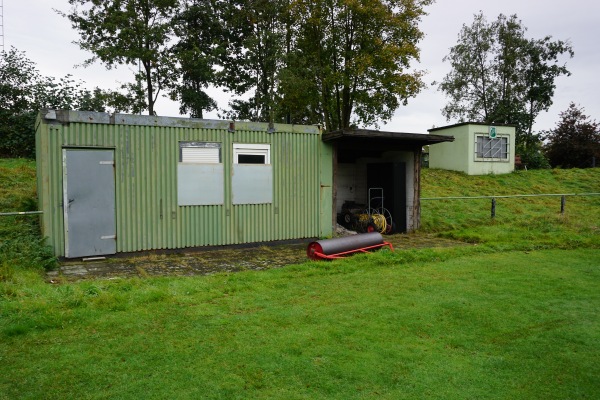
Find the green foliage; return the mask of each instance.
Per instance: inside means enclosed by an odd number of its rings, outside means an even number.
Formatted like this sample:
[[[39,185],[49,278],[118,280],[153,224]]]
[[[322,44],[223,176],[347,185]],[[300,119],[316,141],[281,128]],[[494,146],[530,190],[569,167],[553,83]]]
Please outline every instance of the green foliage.
[[[448,119],[456,118],[460,121],[470,121],[503,124],[514,124],[517,128],[517,145],[522,148],[535,147],[537,143],[531,129],[540,111],[547,111],[552,104],[556,78],[571,74],[560,61],[562,55],[574,56],[573,49],[568,41],[552,41],[550,35],[540,39],[529,39],[525,37],[526,29],[516,15],[508,17],[500,14],[496,21],[489,23],[481,12],[476,15],[471,26],[464,25],[459,35],[458,42],[443,60],[451,63],[451,72],[445,76],[438,88],[449,97],[449,101],[442,111]]]
[[[222,14],[230,3],[218,0],[207,1],[197,0],[190,0],[183,3],[173,20],[174,34],[180,39],[173,47],[172,52],[179,62],[179,73],[182,80],[171,82],[170,98],[180,101],[180,114],[189,113],[192,118],[202,118],[204,111],[209,111],[216,108],[216,103],[205,91],[209,84],[216,82],[215,65],[219,57],[225,53],[225,42],[228,32],[223,23],[223,18]]]
[[[571,103],[568,109],[560,114],[561,119],[558,123],[556,128],[545,133],[544,137],[548,142],[545,148],[545,152],[550,162],[553,167],[570,168],[588,168],[600,164],[600,125],[594,120],[584,114],[584,108],[579,108],[573,103]]]
[[[26,58],[24,53],[19,51],[12,46],[8,52],[2,51],[0,59],[0,110],[5,111],[10,110],[12,113],[17,114],[30,111],[36,99],[35,96],[37,82],[42,78],[38,71],[34,62]]]
[[[222,13],[225,32],[223,36],[224,51],[219,58],[222,69],[217,75],[218,82],[238,96],[244,97],[234,99],[229,105],[231,110],[225,113],[228,118],[258,121],[273,121],[277,110],[276,101],[281,89],[277,76],[285,62],[287,55],[291,49],[293,32],[290,19],[289,0],[268,1],[264,0],[253,1],[247,0],[237,0],[222,6],[226,11]]]
[[[0,157],[28,157],[33,158],[35,155],[35,139],[34,130],[35,114],[31,112],[13,113],[8,110],[0,109]]]
[[[517,146],[516,150],[516,154],[520,155],[522,164],[526,166],[529,169],[547,169],[551,167],[549,162],[543,150],[543,143],[541,140],[539,135],[532,135],[527,146],[523,144]]]
[[[395,110],[422,89],[422,72],[410,70],[411,63],[419,58],[417,44],[423,35],[417,26],[431,0],[392,1],[370,0],[352,1],[346,0],[302,1],[252,1],[250,7],[247,0],[241,0],[230,5],[223,24],[229,34],[224,36],[224,55],[218,59],[222,70],[217,74],[218,80],[229,90],[243,97],[234,99],[226,116],[230,118],[297,123],[322,124],[328,130],[347,128],[354,124],[370,125],[390,119]]]
[[[172,31],[171,19],[178,6],[178,0],[114,0],[101,2],[86,0],[68,0],[72,8],[68,13],[59,12],[59,14],[69,19],[73,28],[79,32],[81,39],[78,43],[83,50],[90,51],[94,56],[85,62],[89,64],[98,60],[110,68],[116,65],[127,65],[138,66],[138,61],[143,69],[135,74],[136,82],[143,82],[145,86],[146,104],[149,115],[155,115],[154,105],[160,92],[169,85],[173,78],[174,65],[172,56],[167,47]]]
[[[65,15],[81,36],[79,46],[95,55],[85,63],[98,60],[108,66],[141,63],[142,71],[136,75],[136,83],[125,85],[137,111],[142,105],[153,115],[156,98],[162,89],[167,89],[171,98],[180,102],[180,112],[201,118],[204,111],[214,109],[216,104],[205,91],[209,85],[221,86],[236,95],[223,115],[228,118],[258,121],[322,124],[330,131],[358,124],[372,125],[389,119],[397,108],[423,89],[422,72],[410,70],[412,62],[419,59],[417,44],[424,35],[417,26],[431,0],[359,0],[327,0],[312,2],[301,0],[254,1],[244,0],[227,1],[221,0],[135,0],[98,2],[87,0],[68,0],[73,8]],[[177,38],[175,45],[167,46],[172,36]],[[140,98],[142,84],[145,100]]]
[[[10,279],[15,271],[23,269],[43,271],[52,269],[56,267],[57,263],[56,259],[53,255],[52,249],[44,244],[44,240],[40,239],[40,231],[34,216],[29,216],[25,218],[3,217],[7,222],[15,224],[19,226],[18,230],[0,228],[0,235],[4,238],[0,242],[0,265],[2,270],[0,280],[3,278]]]
[[[0,53],[0,156],[31,156],[34,152],[35,146],[33,132],[33,125],[35,116],[32,110],[36,101],[36,93],[37,83],[41,78],[34,63],[25,57],[24,53],[17,51],[13,46],[9,51]]]
[[[69,74],[59,79],[43,76],[38,70],[34,62],[28,59],[24,53],[12,48],[7,52],[0,53],[0,157],[34,157],[35,151],[34,123],[38,110],[46,108],[53,109],[69,109],[91,111],[106,111],[108,107],[118,111],[126,111],[134,109],[134,100],[117,92],[107,91],[97,88],[92,91],[84,87],[82,82],[76,82]]]
[[[52,254],[52,250],[45,245],[40,237],[40,231],[38,223],[38,217],[34,215],[27,216],[0,216],[0,281],[11,281],[17,271],[28,270],[40,271],[53,268],[57,262]],[[12,160],[0,159],[0,180],[2,184],[0,188],[0,212],[9,212],[32,211],[38,210],[35,198],[36,189],[35,170],[35,163],[27,160]]]
[[[315,2],[297,1],[292,3],[292,13],[294,20],[294,28],[297,33],[296,45],[286,66],[281,97],[285,100],[288,94],[295,100],[304,100],[297,109],[312,108],[312,113],[320,114],[327,130],[341,129],[360,124],[370,125],[390,118],[398,107],[419,92],[423,87],[421,71],[410,71],[410,64],[419,58],[418,43],[424,35],[417,26],[424,13],[424,7],[432,3],[428,0],[396,1],[365,0],[361,1],[335,0],[324,0]],[[318,93],[317,105],[301,94],[308,89],[312,93]]]
[[[280,120],[286,123],[305,124],[324,124],[324,111],[321,100],[321,93],[319,87],[314,81],[314,65],[311,60],[306,57],[300,51],[295,53],[290,52],[287,57],[287,67],[282,69],[278,75],[282,94],[277,97],[277,105],[278,109],[277,114]]]

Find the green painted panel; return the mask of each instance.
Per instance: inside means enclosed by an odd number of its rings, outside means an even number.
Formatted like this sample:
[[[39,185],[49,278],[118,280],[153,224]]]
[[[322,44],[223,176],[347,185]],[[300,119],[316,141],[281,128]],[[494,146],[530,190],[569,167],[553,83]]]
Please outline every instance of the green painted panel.
[[[333,215],[335,215],[335,211],[333,207],[333,147],[328,144],[322,143],[319,148],[320,152],[320,157],[319,161],[320,165],[320,226],[319,237],[331,237],[333,234]]]
[[[178,163],[178,205],[182,206],[191,205],[222,205],[224,202],[224,169],[222,164],[200,164]]]
[[[271,204],[273,201],[273,182],[272,177],[273,173],[273,169],[272,165],[232,164],[232,201],[234,205],[249,204]]]
[[[330,215],[323,223],[321,211],[324,205],[331,208],[331,198],[323,200],[321,186],[331,184],[331,152],[324,150],[318,127],[275,124],[275,131],[271,133],[267,124],[255,123],[236,123],[236,130],[229,132],[229,121],[209,121],[175,118],[115,115],[108,118],[100,112],[87,115],[72,112],[57,112],[57,118],[52,120],[39,118],[36,134],[39,202],[44,213],[42,217],[43,232],[57,255],[64,256],[64,239],[62,201],[62,149],[87,147],[115,149],[115,180],[117,232],[117,252],[124,252],[257,242],[323,236],[324,226],[330,225]],[[204,141],[221,143],[223,168],[224,200],[222,205],[177,206],[177,185],[180,141]],[[271,145],[271,162],[273,173],[273,198],[270,204],[232,204],[232,161],[233,143],[263,143]],[[84,122],[85,118],[91,119],[94,123]]]

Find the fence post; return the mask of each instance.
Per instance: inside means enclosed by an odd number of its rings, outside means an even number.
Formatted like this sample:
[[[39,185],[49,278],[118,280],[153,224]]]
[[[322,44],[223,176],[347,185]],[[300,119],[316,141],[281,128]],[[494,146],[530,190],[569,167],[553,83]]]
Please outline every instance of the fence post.
[[[566,200],[566,196],[562,195],[564,196],[561,196],[561,215],[564,215],[565,209]]]
[[[496,210],[496,199],[494,198],[492,198],[491,203],[491,218],[495,218]]]

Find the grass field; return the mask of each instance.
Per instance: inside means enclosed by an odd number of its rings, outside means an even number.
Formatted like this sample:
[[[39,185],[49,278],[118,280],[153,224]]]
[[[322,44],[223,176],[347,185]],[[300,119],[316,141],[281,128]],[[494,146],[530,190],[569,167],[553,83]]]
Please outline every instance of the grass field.
[[[600,197],[568,198],[567,213],[561,216],[559,199],[499,200],[496,220],[489,221],[489,204],[478,200],[423,202],[423,231],[476,244],[472,246],[375,253],[330,263],[308,263],[260,272],[252,271],[208,276],[84,281],[59,285],[45,284],[42,273],[53,263],[35,235],[37,228],[31,217],[8,217],[0,222],[0,354],[0,399],[138,399],[332,398],[437,399],[559,399],[600,398]],[[424,197],[529,193],[600,192],[600,169],[593,170],[531,171],[503,176],[470,177],[432,169],[424,171]],[[31,203],[33,181],[31,162],[0,161],[0,178],[11,175],[12,189],[2,188],[0,201],[8,212]]]

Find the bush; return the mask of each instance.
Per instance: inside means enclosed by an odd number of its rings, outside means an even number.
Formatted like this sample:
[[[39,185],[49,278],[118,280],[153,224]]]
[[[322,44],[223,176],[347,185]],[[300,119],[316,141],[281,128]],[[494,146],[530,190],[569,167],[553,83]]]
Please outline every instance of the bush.
[[[583,113],[585,109],[577,107],[574,103],[571,103],[568,109],[560,114],[561,119],[555,129],[551,130],[545,134],[545,138],[548,142],[545,151],[552,166],[564,168],[588,168],[592,167],[596,164],[596,160],[600,159],[600,124]]]
[[[50,247],[46,246],[40,234],[39,218],[35,215],[22,216],[0,216],[0,281],[10,280],[17,269],[31,269],[41,271],[53,268],[56,264],[56,260]],[[29,160],[19,159],[7,160],[3,158],[0,162],[0,208],[0,212],[32,211],[37,209],[36,194],[35,163]]]
[[[548,160],[541,150],[541,149],[536,146],[536,148],[522,151],[520,152],[521,160],[522,164],[527,166],[528,169],[547,169],[551,168],[550,164]]]
[[[16,157],[35,158],[35,112],[27,112],[19,114],[13,114],[4,111],[0,111],[0,156],[7,157]]]
[[[33,269],[42,271],[54,269],[57,264],[57,260],[54,256],[51,248],[45,244],[45,240],[40,238],[39,229],[35,222],[25,221],[15,221],[14,229],[2,229],[0,232],[2,239],[0,242],[0,280],[6,280],[12,276],[15,268]],[[30,219],[33,217],[20,217]]]

